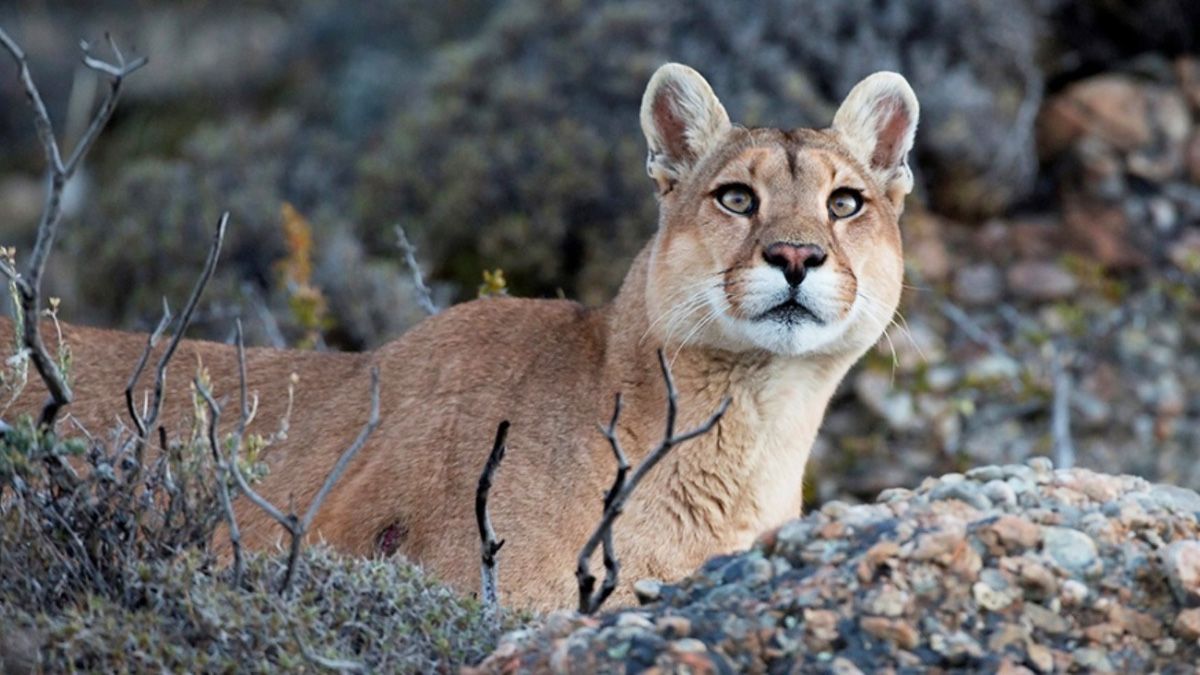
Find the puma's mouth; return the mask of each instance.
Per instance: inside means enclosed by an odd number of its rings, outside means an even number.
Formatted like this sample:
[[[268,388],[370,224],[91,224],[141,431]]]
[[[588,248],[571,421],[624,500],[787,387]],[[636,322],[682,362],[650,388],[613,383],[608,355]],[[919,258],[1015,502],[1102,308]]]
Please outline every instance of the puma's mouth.
[[[825,323],[812,310],[794,298],[789,298],[759,315],[756,319],[760,321],[775,321],[789,325],[793,325],[809,321],[819,324]]]

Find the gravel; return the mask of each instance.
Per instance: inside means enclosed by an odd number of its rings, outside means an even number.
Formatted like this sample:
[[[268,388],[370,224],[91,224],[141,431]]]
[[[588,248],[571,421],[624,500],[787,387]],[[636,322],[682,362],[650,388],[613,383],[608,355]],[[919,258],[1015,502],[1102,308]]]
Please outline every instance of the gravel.
[[[1025,673],[1109,671],[1191,673],[1200,661],[1200,496],[1189,490],[1081,469],[1056,470],[1040,456],[1022,465],[988,466],[924,481],[916,490],[888,489],[874,504],[852,505],[837,501],[763,536],[749,552],[713,558],[694,575],[676,584],[645,584],[650,603],[586,618],[567,612],[551,615],[541,628],[509,633],[477,672],[636,672],[655,667],[661,672],[924,672],[929,670]]]

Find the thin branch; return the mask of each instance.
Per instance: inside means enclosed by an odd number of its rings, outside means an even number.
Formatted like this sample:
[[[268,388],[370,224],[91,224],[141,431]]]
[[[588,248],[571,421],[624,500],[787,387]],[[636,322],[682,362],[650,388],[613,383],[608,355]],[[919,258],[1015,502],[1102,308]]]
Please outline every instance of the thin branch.
[[[969,339],[986,348],[994,355],[1015,362],[1015,359],[998,339],[984,329],[965,312],[959,307],[948,301],[938,303],[940,312],[965,334]]]
[[[146,429],[153,428],[157,421],[165,394],[165,382],[167,367],[191,321],[195,309],[203,292],[215,269],[229,220],[229,212],[224,212],[220,218],[202,271],[194,286],[169,343],[157,362],[153,399],[143,422]],[[128,388],[132,389],[137,380],[131,380]]]
[[[83,62],[86,67],[109,77],[110,89],[94,116],[88,128],[80,139],[63,169],[68,178],[73,174],[103,128],[107,123],[115,109],[122,82],[126,77],[142,67],[148,62],[146,57],[139,57],[132,62],[126,63],[123,55],[111,35],[106,35],[107,41],[117,60],[117,64],[114,66],[92,56],[90,52],[90,46],[85,40],[80,44],[83,55]]]
[[[244,566],[240,534],[228,487],[229,467],[221,451],[218,431],[221,408],[198,377],[193,380],[197,390],[206,402],[210,412],[208,435],[211,450],[217,471],[217,485],[219,498],[229,530],[229,535],[234,558],[233,577],[233,588],[241,588]]]
[[[239,380],[239,424],[237,432],[239,438],[243,435],[250,416],[248,396],[247,374],[243,331],[240,319],[235,319],[236,348]]]
[[[630,465],[626,456],[621,447],[617,433],[619,418],[622,408],[622,398],[620,392],[615,396],[613,416],[608,427],[601,430],[612,448],[617,465],[614,481],[604,498],[604,511],[608,511],[617,495],[623,490]],[[614,592],[619,578],[620,564],[616,554],[611,528],[607,529],[603,538],[603,560],[606,571],[605,578],[594,602],[597,609]]]
[[[731,404],[731,398],[725,398],[714,413],[698,427],[678,435],[674,433],[678,408],[678,396],[666,357],[660,348],[658,358],[667,391],[667,409],[665,433],[658,446],[640,463],[626,481],[624,473],[628,471],[628,461],[622,462],[624,454],[616,440],[616,427],[619,417],[621,402],[619,396],[614,407],[614,414],[608,430],[604,432],[618,460],[618,471],[612,487],[606,495],[602,518],[580,552],[577,561],[576,575],[579,587],[579,612],[585,614],[595,613],[616,587],[619,566],[612,544],[612,527],[632,493],[641,481],[675,446],[709,432],[720,420]],[[593,595],[596,580],[589,570],[589,562],[596,548],[605,545],[605,563],[608,573],[600,592]]]
[[[307,531],[328,494],[344,472],[347,466],[365,445],[368,439],[377,427],[379,423],[380,405],[380,373],[378,367],[372,367],[371,372],[371,406],[368,421],[353,443],[342,455],[326,478],[324,483],[315,497],[310,504],[302,522],[303,529]]]
[[[39,423],[44,428],[52,427],[60,409],[72,401],[73,393],[61,368],[48,353],[40,332],[41,282],[62,214],[62,196],[65,186],[100,133],[109,120],[119,98],[124,79],[147,62],[143,57],[127,64],[115,42],[110,37],[109,42],[117,61],[115,66],[92,56],[84,44],[84,64],[109,78],[110,90],[93,117],[89,127],[68,160],[64,163],[48,112],[31,73],[25,52],[0,28],[0,45],[11,55],[17,66],[20,80],[33,113],[35,129],[46,158],[48,181],[47,191],[27,274],[21,278],[10,265],[0,266],[0,271],[10,278],[17,287],[23,319],[23,342],[50,395],[43,407]]]
[[[354,456],[362,449],[370,435],[378,425],[380,405],[380,379],[379,370],[376,366],[371,368],[371,409],[368,421],[353,443],[340,457],[311,503],[302,520],[293,511],[286,514],[252,488],[241,471],[239,462],[240,436],[235,435],[229,463],[237,486],[247,498],[288,531],[292,538],[286,570],[280,589],[281,594],[287,592],[291,585],[304,538],[321,505]]]
[[[124,395],[128,412],[134,424],[139,439],[147,438],[148,430],[145,421],[137,411],[134,398],[134,388],[144,369],[154,348],[157,344],[163,333],[173,318],[166,298],[163,297],[163,313],[158,324],[147,339],[146,345],[125,388]]]
[[[410,270],[418,304],[430,315],[438,314],[439,309],[433,300],[431,291],[425,282],[418,262],[416,258],[416,248],[410,242],[402,226],[396,224],[395,229],[398,245],[404,255],[406,263]]]
[[[1055,465],[1059,468],[1068,469],[1074,465],[1075,455],[1070,426],[1072,379],[1067,367],[1066,358],[1055,349],[1052,365],[1054,383],[1051,422],[1051,429],[1054,442]]]
[[[498,426],[494,443],[478,482],[475,504],[475,512],[481,543],[481,598],[485,611],[496,625],[499,620],[498,583],[496,566],[498,553],[505,541],[498,540],[492,525],[487,505],[488,496],[493,483],[494,475],[505,455],[507,435],[510,425],[509,420],[502,420]]]

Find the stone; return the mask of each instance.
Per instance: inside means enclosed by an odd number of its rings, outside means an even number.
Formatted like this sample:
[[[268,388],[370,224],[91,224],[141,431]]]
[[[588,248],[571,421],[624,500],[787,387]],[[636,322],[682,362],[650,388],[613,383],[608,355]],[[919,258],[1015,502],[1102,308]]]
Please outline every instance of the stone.
[[[1010,266],[1007,271],[1007,279],[1009,290],[1020,298],[1041,302],[1049,302],[1069,298],[1077,291],[1078,283],[1074,276],[1055,263],[1038,261],[1020,261]]]
[[[1064,604],[1068,606],[1082,606],[1088,597],[1089,591],[1088,587],[1084,584],[1074,579],[1069,579],[1063,582],[1061,589],[1061,597]]]
[[[1029,620],[1033,627],[1048,634],[1057,635],[1065,633],[1070,627],[1070,623],[1060,615],[1036,603],[1027,603],[1024,608],[1024,614]]]
[[[1181,611],[1177,616],[1173,624],[1173,631],[1182,638],[1189,640],[1200,640],[1200,608],[1192,608]]]
[[[1095,136],[1119,150],[1130,151],[1152,140],[1147,108],[1150,104],[1141,85],[1130,76],[1119,74],[1102,74],[1076,82],[1046,102],[1039,114],[1037,124],[1040,149],[1048,156],[1058,154],[1085,136]]]
[[[987,510],[992,508],[991,500],[982,494],[979,485],[973,482],[955,482],[953,483],[944,483],[931,490],[929,495],[931,500],[945,500],[956,499],[970,505],[978,510]]]
[[[941,559],[953,553],[958,546],[965,545],[965,528],[952,526],[925,533],[919,536],[914,547],[909,556],[911,559],[920,561]]]
[[[1007,483],[1001,480],[990,480],[982,487],[982,493],[992,501],[994,505],[1005,507],[1011,507],[1017,505],[1017,496],[1015,490]]]
[[[830,665],[830,669],[834,675],[863,675],[863,673],[851,660],[840,656],[833,659]]]
[[[985,527],[984,531],[993,534],[999,544],[1010,550],[1019,551],[1035,547],[1042,541],[1042,532],[1039,526],[1020,516],[1004,514]]]
[[[919,643],[920,636],[916,629],[906,621],[890,619],[876,616],[868,616],[860,618],[860,627],[869,634],[879,639],[889,641],[904,649],[914,649]]]
[[[1171,243],[1167,249],[1167,257],[1171,263],[1184,272],[1190,274],[1200,274],[1200,231],[1191,230],[1186,232],[1177,240]],[[1200,154],[1200,142],[1197,142],[1197,153]],[[1196,139],[1200,139],[1199,133]],[[1197,163],[1200,164],[1200,156]],[[1196,181],[1200,185],[1200,180]]]
[[[894,389],[890,373],[863,370],[854,380],[854,389],[860,401],[870,410],[885,421],[890,428],[896,431],[915,431],[921,428],[922,423],[916,411],[913,395],[909,392]]]
[[[987,305],[997,302],[1002,296],[1004,291],[1004,279],[997,267],[990,264],[977,264],[960,267],[954,274],[952,291],[956,300],[966,305],[978,306]]]
[[[999,611],[1011,605],[1020,592],[1013,589],[996,590],[981,580],[972,585],[972,594],[979,606],[990,611]]]
[[[1083,575],[1094,571],[1099,562],[1097,549],[1094,541],[1086,534],[1077,530],[1065,527],[1051,526],[1043,528],[1044,550],[1053,562],[1072,575]]]
[[[1040,644],[1030,644],[1027,648],[1027,652],[1029,661],[1039,673],[1049,673],[1053,671],[1054,667],[1054,662],[1053,655],[1050,649]]]
[[[663,616],[656,621],[655,625],[658,631],[668,637],[676,638],[689,636],[691,629],[691,621],[685,617],[679,616]]]
[[[1110,672],[1114,670],[1112,664],[1104,650],[1096,648],[1083,648],[1075,650],[1073,657],[1074,663],[1085,669],[1089,669],[1093,672],[1099,671],[1104,672]]]
[[[647,604],[659,600],[661,596],[662,582],[656,579],[646,578],[636,580],[633,586],[633,590],[636,597],[640,604]]]
[[[1174,542],[1166,547],[1162,554],[1163,563],[1171,589],[1178,602],[1186,607],[1200,606],[1200,540],[1186,540]]]

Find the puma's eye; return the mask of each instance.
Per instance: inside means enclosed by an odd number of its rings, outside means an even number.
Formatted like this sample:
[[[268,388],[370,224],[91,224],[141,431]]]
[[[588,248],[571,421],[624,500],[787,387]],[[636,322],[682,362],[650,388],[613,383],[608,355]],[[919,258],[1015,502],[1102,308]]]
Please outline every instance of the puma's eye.
[[[848,188],[841,188],[834,191],[830,196],[828,202],[828,208],[833,218],[838,219],[842,219],[850,217],[858,213],[861,209],[863,205],[863,199],[862,195],[859,191]]]
[[[741,184],[731,184],[718,189],[715,196],[721,206],[734,214],[747,216],[753,214],[759,204],[753,191],[748,186]]]

